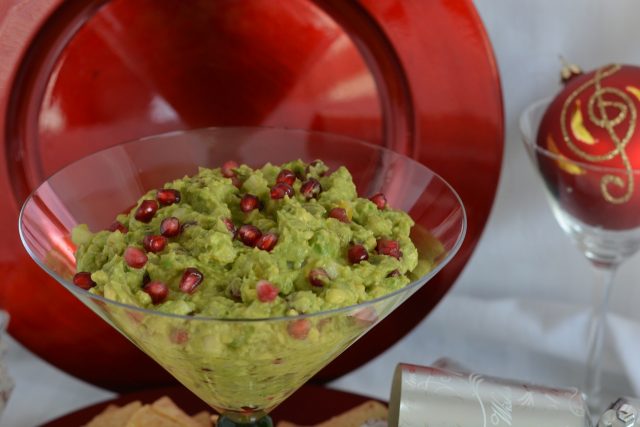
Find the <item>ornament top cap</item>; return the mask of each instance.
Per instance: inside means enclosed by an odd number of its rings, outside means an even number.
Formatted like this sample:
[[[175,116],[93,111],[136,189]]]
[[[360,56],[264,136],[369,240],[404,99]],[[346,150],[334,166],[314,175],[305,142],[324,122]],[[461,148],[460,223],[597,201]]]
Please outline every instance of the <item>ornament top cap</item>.
[[[563,84],[566,84],[575,77],[584,74],[581,68],[575,64],[569,63],[561,55],[560,59],[563,66],[561,70],[561,80]]]

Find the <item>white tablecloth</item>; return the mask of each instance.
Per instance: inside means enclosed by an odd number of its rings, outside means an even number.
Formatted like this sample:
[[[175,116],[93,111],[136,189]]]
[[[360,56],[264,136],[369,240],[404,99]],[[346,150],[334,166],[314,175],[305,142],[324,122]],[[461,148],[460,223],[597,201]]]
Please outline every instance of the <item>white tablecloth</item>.
[[[541,185],[526,157],[517,133],[517,117],[527,103],[558,91],[559,54],[588,69],[612,62],[640,64],[639,27],[640,2],[635,0],[475,0],[492,40],[501,70],[505,102],[507,132],[503,172],[494,209],[483,237],[472,259],[452,291],[426,320],[408,336],[380,357],[358,370],[334,382],[333,387],[382,398],[387,398],[393,369],[398,362],[428,364],[442,356],[448,356],[479,372],[551,385],[581,385],[585,355],[586,319],[593,292],[591,267],[561,231],[547,206]],[[30,427],[93,402],[109,398],[112,394],[80,382],[50,367],[27,352],[14,342],[10,342],[8,365],[17,385],[0,425],[11,427]],[[606,343],[605,387],[615,394],[640,395],[640,364],[637,350],[640,334],[640,288],[636,284],[640,266],[636,255],[621,267],[612,298],[609,329],[615,331]]]

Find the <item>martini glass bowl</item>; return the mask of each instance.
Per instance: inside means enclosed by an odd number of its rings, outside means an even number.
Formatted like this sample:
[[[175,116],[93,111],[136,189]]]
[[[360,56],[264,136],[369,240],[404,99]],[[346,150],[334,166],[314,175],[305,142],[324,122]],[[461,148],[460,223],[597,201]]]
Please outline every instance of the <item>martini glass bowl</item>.
[[[616,167],[615,160],[627,155],[624,147],[604,147],[603,153],[597,157],[580,150],[576,144],[572,147],[577,155],[570,158],[563,154],[563,150],[570,150],[563,139],[556,141],[544,134],[544,140],[539,139],[538,130],[552,98],[536,101],[525,109],[520,118],[520,129],[528,154],[544,184],[552,212],[564,232],[568,235],[593,266],[596,284],[590,324],[588,329],[586,371],[584,387],[591,413],[600,414],[606,401],[602,391],[603,348],[607,311],[615,274],[620,264],[638,251],[640,244],[640,172],[629,165]],[[607,123],[612,118],[608,118],[602,123]]]
[[[30,195],[21,211],[19,227],[22,242],[37,264],[101,317],[167,370],[184,385],[221,414],[218,426],[270,426],[268,413],[415,292],[451,260],[462,243],[466,225],[464,208],[455,191],[436,174],[418,162],[389,150],[346,137],[316,132],[262,128],[208,128],[160,135],[115,146],[88,156],[66,167],[52,176]],[[361,304],[323,312],[273,318],[242,318],[224,319],[172,314],[141,308],[123,301],[117,302],[76,287],[71,282],[76,269],[71,230],[79,224],[86,224],[94,231],[107,228],[117,214],[131,208],[142,194],[171,180],[196,173],[199,166],[218,167],[230,159],[256,167],[299,159],[309,162],[321,158],[331,169],[345,165],[352,174],[361,197],[368,197],[380,191],[386,194],[390,206],[407,211],[415,222],[411,236],[419,252],[418,266],[410,274],[411,283],[391,293],[378,295]]]

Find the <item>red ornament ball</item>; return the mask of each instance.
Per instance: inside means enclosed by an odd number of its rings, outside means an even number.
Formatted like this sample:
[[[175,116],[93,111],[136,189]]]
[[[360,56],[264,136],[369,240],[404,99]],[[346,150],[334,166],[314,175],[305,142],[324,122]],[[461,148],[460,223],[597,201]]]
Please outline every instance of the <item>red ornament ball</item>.
[[[624,230],[640,226],[640,81],[640,67],[628,65],[608,65],[588,73],[572,75],[561,92],[550,103],[540,123],[536,143],[541,150],[536,151],[538,165],[549,190],[560,209],[587,225],[610,230]]]

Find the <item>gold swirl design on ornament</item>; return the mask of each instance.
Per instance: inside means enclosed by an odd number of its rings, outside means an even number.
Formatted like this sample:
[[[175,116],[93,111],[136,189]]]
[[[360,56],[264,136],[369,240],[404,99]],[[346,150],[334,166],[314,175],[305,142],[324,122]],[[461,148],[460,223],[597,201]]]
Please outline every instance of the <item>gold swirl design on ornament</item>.
[[[597,70],[593,78],[582,84],[565,100],[561,113],[561,129],[564,141],[575,154],[584,160],[595,163],[607,161],[619,156],[625,171],[625,178],[616,175],[606,174],[600,179],[600,186],[604,199],[610,203],[621,204],[629,201],[634,191],[633,169],[626,150],[626,146],[630,141],[636,127],[637,117],[637,109],[630,96],[619,88],[603,86],[602,80],[614,74],[620,69],[620,65],[614,65]],[[567,128],[567,114],[570,107],[574,105],[578,96],[592,85],[596,89],[588,101],[587,108],[588,118],[593,125],[605,129],[613,146],[611,150],[601,155],[595,155],[585,151],[575,144]],[[627,131],[621,137],[616,131],[616,127],[624,124],[629,117]],[[616,197],[610,191],[612,185],[626,191],[622,196]],[[612,110],[617,112],[612,118],[607,114]]]

